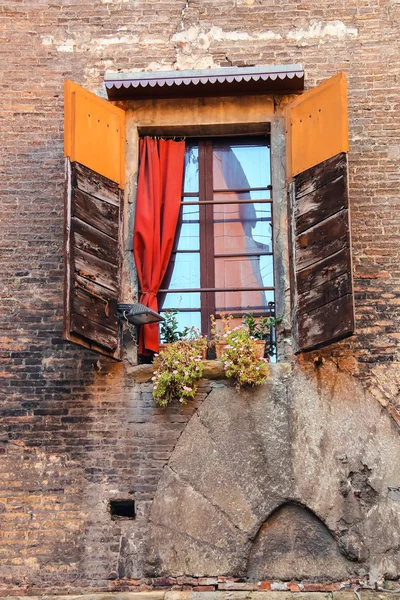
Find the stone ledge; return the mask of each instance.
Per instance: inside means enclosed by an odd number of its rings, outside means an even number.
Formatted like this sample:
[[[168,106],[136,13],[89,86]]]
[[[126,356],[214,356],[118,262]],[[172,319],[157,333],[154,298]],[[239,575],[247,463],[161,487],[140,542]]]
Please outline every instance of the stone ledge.
[[[1,596],[8,600],[295,600],[358,600],[353,590],[324,592],[319,591],[311,592],[269,591],[202,591],[169,591],[161,590],[159,591],[125,592],[111,592],[65,595],[44,594],[39,596],[32,595],[28,596]],[[357,588],[362,600],[386,600],[391,596],[383,591],[364,590]],[[397,594],[394,598],[398,598]]]
[[[142,364],[144,365],[128,366],[126,370],[127,374],[133,378],[138,383],[145,383],[151,381],[155,367],[153,364]],[[222,361],[216,360],[203,360],[203,379],[216,380],[226,379]],[[272,364],[266,364],[263,370],[268,377],[274,378],[280,378],[290,373],[291,369],[290,363],[285,362]]]

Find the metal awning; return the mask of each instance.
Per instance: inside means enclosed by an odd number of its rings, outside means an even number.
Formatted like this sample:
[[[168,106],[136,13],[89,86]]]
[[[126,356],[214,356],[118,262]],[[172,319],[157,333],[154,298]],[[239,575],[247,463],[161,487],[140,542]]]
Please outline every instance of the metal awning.
[[[196,70],[184,70],[148,72],[105,72],[105,84],[109,100],[148,98],[165,98],[196,97],[247,94],[284,94],[301,92],[304,88],[304,71],[302,65],[295,64],[291,65],[266,65],[254,67],[236,67]]]

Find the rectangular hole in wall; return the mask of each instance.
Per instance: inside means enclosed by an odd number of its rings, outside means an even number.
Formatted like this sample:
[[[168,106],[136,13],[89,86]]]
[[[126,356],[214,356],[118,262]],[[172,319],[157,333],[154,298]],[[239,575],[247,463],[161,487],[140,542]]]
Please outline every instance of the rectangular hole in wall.
[[[132,500],[110,500],[110,513],[113,520],[121,518],[131,519],[135,519],[136,515],[135,506],[135,502]]]

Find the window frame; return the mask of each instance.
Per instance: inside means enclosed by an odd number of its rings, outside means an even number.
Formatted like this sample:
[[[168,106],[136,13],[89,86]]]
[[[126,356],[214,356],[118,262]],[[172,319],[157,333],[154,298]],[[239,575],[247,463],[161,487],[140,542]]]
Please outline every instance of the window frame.
[[[132,241],[139,156],[138,152],[139,138],[148,135],[162,137],[204,137],[269,136],[271,152],[271,183],[273,191],[270,198],[274,205],[273,224],[274,271],[275,297],[275,312],[286,316],[284,322],[277,326],[277,353],[281,362],[291,357],[290,339],[290,295],[289,272],[289,247],[287,223],[286,153],[285,104],[278,104],[272,95],[231,96],[203,98],[166,100],[167,99],[127,101],[126,126],[127,147],[126,166],[125,238],[127,242],[125,247],[122,285],[124,297],[137,298],[138,292],[136,270],[133,258]],[[134,361],[136,354],[135,348],[128,348],[127,357]]]
[[[271,222],[273,226],[273,211],[272,184],[260,188],[256,187],[241,189],[226,188],[222,190],[214,189],[213,174],[213,167],[214,145],[218,140],[225,141],[230,144],[257,145],[268,147],[271,161],[270,140],[269,133],[262,136],[229,136],[188,138],[189,145],[198,146],[199,173],[198,192],[188,192],[182,191],[182,206],[197,206],[199,210],[199,250],[178,250],[179,235],[176,237],[169,264],[169,268],[159,291],[159,312],[164,312],[162,305],[168,293],[190,293],[190,288],[173,289],[169,287],[172,271],[173,255],[195,253],[199,255],[200,263],[200,287],[192,290],[200,294],[200,309],[174,307],[169,310],[176,309],[183,312],[200,312],[201,322],[201,332],[211,338],[210,314],[214,314],[218,320],[222,311],[217,311],[216,302],[216,294],[220,291],[234,291],[233,288],[216,287],[215,259],[246,256],[240,253],[216,255],[214,242],[215,206],[230,204],[228,200],[215,200],[214,195],[220,193],[241,193],[253,191],[265,191],[269,198],[259,199],[237,199],[231,203],[235,205],[250,203],[259,204],[266,204],[270,206]],[[275,285],[271,286],[251,287],[242,286],[237,290],[248,291],[271,291],[275,294]],[[252,310],[254,316],[269,315],[274,315],[274,300],[268,311]],[[237,317],[247,312],[245,307],[238,307],[236,311],[226,306],[226,311]],[[259,256],[264,255],[272,256],[274,261],[273,242],[273,230],[271,236],[272,251],[267,253],[260,252]]]

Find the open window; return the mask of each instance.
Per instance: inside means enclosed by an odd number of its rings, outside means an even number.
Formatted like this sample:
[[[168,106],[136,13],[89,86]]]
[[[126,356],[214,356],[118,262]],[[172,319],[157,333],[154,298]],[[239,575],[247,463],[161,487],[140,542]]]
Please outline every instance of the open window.
[[[275,297],[272,191],[270,175],[270,135],[259,137],[227,137],[186,139],[186,176],[182,196],[182,211],[172,259],[159,294],[159,309],[178,308],[186,320],[184,324],[200,325],[204,332],[208,331],[210,313],[226,311],[243,314],[247,309],[255,314],[271,314]],[[345,75],[341,74],[295,98],[287,107],[287,174],[289,182],[289,216],[293,338],[296,352],[307,351],[329,344],[354,333],[354,322],[347,172],[347,108]],[[125,111],[71,83],[67,82],[65,92],[66,220],[64,338],[117,359],[121,357],[121,333],[117,318],[117,302],[121,300],[122,214],[125,162],[124,153]],[[129,88],[119,85],[126,95]]]

